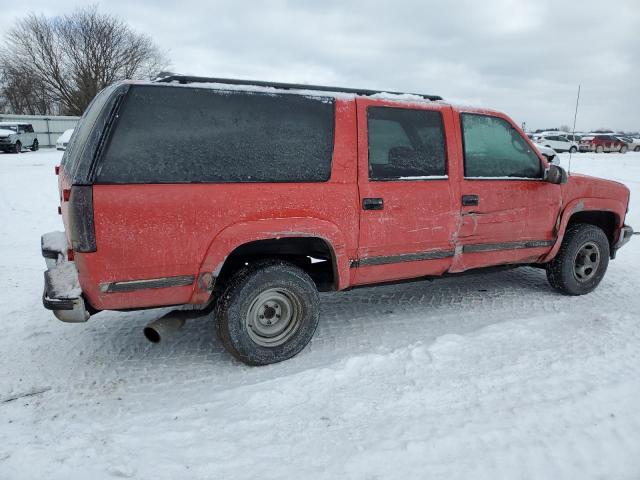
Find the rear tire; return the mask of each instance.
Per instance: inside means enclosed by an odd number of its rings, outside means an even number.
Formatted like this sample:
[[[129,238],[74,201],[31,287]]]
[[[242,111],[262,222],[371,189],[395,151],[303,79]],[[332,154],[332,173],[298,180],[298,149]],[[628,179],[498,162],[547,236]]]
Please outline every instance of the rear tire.
[[[593,225],[587,224],[577,224],[570,227],[566,232],[559,251],[553,260],[546,265],[547,278],[551,286],[566,295],[581,295],[592,292],[599,284],[607,270],[609,258],[609,241],[603,230]]]
[[[13,151],[13,153],[17,153],[15,154],[21,153],[22,149],[22,145],[20,141],[17,141],[14,146]]]
[[[577,147],[573,146],[569,149],[570,154],[571,153],[572,154],[577,152],[578,151]]]
[[[624,154],[625,153],[628,151],[628,147],[626,145],[622,145],[620,149],[620,153]]]
[[[640,152],[640,146],[637,146],[634,148],[634,152]]]
[[[596,147],[595,152],[598,153],[604,153],[604,147],[601,145],[600,145]]]
[[[289,359],[299,353],[310,341],[317,327],[319,319],[319,297],[317,289],[313,281],[306,272],[294,265],[280,260],[265,260],[243,268],[232,278],[220,300],[216,311],[218,336],[227,351],[239,360],[249,365],[266,365]]]
[[[35,152],[36,151],[39,149],[39,144],[37,139],[35,139],[32,145],[31,150]]]

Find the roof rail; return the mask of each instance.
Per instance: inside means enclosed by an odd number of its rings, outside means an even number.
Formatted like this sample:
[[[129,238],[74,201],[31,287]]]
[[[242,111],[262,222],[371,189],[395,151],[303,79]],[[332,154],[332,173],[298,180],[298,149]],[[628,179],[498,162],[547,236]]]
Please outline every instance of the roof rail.
[[[289,90],[305,90],[333,92],[349,93],[362,96],[369,96],[377,94],[388,93],[395,95],[413,95],[421,97],[428,100],[442,100],[442,96],[419,94],[411,94],[404,92],[398,92],[383,90],[375,90],[337,87],[273,82],[235,79],[205,77],[178,75],[172,75],[155,80],[155,81],[165,83],[178,82],[182,84],[195,83],[214,83],[236,85],[241,85],[267,87]]]

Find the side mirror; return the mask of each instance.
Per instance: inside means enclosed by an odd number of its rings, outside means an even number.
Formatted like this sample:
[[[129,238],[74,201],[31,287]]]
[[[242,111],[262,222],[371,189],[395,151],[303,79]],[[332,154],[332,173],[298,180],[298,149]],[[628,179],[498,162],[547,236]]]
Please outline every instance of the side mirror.
[[[568,180],[568,176],[566,171],[561,167],[554,164],[550,164],[548,168],[545,172],[545,176],[544,178],[548,183],[557,184],[566,184]]]

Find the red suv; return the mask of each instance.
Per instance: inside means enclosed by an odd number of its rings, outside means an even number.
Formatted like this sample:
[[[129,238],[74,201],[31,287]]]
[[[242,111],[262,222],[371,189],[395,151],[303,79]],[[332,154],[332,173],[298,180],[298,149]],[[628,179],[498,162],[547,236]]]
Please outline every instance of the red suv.
[[[211,311],[224,347],[246,364],[267,364],[293,357],[309,342],[319,321],[319,291],[337,291],[368,285],[460,273],[485,267],[531,265],[545,268],[551,285],[567,295],[581,295],[594,290],[604,276],[609,261],[633,233],[624,223],[630,191],[622,184],[565,172],[560,167],[548,164],[515,123],[504,114],[490,110],[449,105],[436,96],[383,93],[375,91],[172,76],[160,82],[122,82],[105,89],[95,98],[76,129],[58,169],[61,209],[66,232],[45,234],[41,246],[50,268],[45,272],[44,305],[63,321],[82,322],[101,310],[125,310],[172,306],[198,312]],[[186,312],[167,316],[146,329],[147,337],[156,342],[168,329],[180,326]]]
[[[582,137],[579,143],[579,148],[581,152],[588,151],[599,153],[610,152],[615,152],[626,153],[628,150],[628,144],[617,137],[613,135],[605,134],[596,134]]]

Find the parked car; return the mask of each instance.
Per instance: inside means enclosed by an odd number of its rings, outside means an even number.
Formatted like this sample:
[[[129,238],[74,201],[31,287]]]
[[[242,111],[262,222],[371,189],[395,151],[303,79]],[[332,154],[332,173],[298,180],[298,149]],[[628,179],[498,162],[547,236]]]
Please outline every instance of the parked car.
[[[634,232],[624,224],[630,191],[620,183],[565,172],[560,166],[550,165],[508,115],[495,111],[450,105],[437,96],[392,94],[365,90],[173,76],[158,82],[122,82],[106,88],[94,99],[78,125],[73,148],[66,151],[57,170],[62,218],[66,231],[44,234],[41,248],[49,269],[45,272],[43,303],[62,321],[83,322],[101,310],[131,310],[165,306],[212,311],[219,337],[229,353],[247,364],[260,365],[286,360],[301,351],[313,335],[320,317],[319,291],[338,291],[369,285],[467,272],[486,267],[532,265],[544,268],[550,284],[565,295],[584,295],[598,287],[610,260]],[[148,339],[158,342],[168,330],[180,327],[186,313],[179,312],[157,320],[145,330]]]
[[[39,147],[37,137],[31,124],[15,122],[0,122],[0,149],[5,152],[20,153],[24,148],[28,148],[35,152]]]
[[[64,151],[66,149],[74,129],[69,129],[64,131],[60,137],[58,137],[56,144],[56,149]]]
[[[552,149],[558,152],[567,152],[574,153],[578,151],[578,145],[576,142],[572,141],[561,135],[556,135],[546,134],[544,135],[540,135],[535,137],[535,141],[540,144]]]
[[[640,140],[629,137],[617,135],[615,137],[620,141],[625,143],[627,147],[627,151],[640,151]]]
[[[610,152],[615,152],[626,153],[628,149],[628,145],[613,135],[607,134],[596,134],[592,135],[588,135],[581,138],[579,146],[580,151],[587,151],[599,153]]]
[[[556,151],[549,147],[540,144],[534,143],[534,145],[537,149],[547,161],[554,164],[559,165],[559,159]]]

